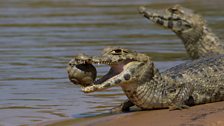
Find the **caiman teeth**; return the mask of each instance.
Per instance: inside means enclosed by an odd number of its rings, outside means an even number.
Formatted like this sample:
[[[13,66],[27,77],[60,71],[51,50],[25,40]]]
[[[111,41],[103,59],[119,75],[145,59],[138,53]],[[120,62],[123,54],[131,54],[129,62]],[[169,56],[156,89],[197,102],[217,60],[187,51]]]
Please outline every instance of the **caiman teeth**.
[[[101,64],[106,64],[110,65],[111,63],[107,61],[96,61],[98,62],[95,61],[91,62],[98,65]]]
[[[105,61],[107,60],[102,61],[101,59],[101,61],[99,60],[85,59],[75,59],[75,62],[73,64],[77,65],[80,64],[98,64],[96,65],[105,64],[109,65],[114,64],[110,61]],[[118,62],[120,61],[115,61]]]
[[[80,64],[89,64],[92,63],[88,60],[85,60],[75,59],[75,63],[72,63],[77,65]]]

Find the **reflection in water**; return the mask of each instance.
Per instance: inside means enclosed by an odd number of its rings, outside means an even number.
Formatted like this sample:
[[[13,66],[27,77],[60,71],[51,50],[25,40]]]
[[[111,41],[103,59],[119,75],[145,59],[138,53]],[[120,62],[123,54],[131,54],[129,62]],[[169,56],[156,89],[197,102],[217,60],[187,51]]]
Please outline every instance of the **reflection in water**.
[[[177,2],[188,7],[192,8],[205,16],[216,33],[223,33],[223,11],[220,11],[222,4],[213,4],[221,1],[211,3],[197,0],[193,3],[182,0],[173,0],[168,2],[164,0],[157,1],[155,0],[141,0],[137,1],[133,0],[129,1],[125,0],[121,1],[115,0],[111,1],[91,0],[93,1],[76,0],[72,1],[68,0],[47,0],[34,0],[30,1],[24,0],[0,0],[0,7],[0,65],[0,125],[7,125],[32,124],[40,121],[65,117],[77,117],[90,116],[102,113],[107,113],[112,106],[116,106],[126,98],[118,86],[104,91],[91,94],[83,94],[78,86],[71,84],[67,78],[67,74],[65,70],[67,62],[76,54],[83,52],[88,54],[97,55],[105,46],[119,46],[129,48],[137,51],[146,53],[154,58],[158,67],[163,70],[180,63],[187,59],[183,46],[178,38],[171,32],[148,22],[137,13],[138,6],[143,5],[148,5],[148,7],[159,8],[166,7]],[[97,66],[99,76],[104,74],[108,68],[104,66]]]

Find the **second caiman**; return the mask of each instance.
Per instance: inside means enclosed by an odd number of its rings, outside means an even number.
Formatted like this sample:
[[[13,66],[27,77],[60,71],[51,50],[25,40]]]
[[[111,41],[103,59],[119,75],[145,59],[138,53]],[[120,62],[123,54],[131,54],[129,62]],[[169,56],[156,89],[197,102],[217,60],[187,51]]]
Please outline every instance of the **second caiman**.
[[[175,6],[163,9],[154,10],[156,9],[147,9],[144,7],[140,7],[139,10],[140,14],[141,14],[148,19],[157,24],[164,27],[172,30],[182,41],[188,54],[192,59],[196,59],[210,55],[210,56],[213,55],[224,54],[224,46],[222,42],[212,31],[207,25],[205,19],[201,16],[193,11],[193,10],[186,8],[183,7],[179,5],[173,5]]]

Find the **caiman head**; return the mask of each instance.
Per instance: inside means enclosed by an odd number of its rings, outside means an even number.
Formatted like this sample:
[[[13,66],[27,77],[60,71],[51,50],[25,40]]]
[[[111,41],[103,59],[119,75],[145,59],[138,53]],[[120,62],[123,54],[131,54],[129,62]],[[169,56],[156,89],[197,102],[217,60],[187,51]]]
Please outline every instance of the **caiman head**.
[[[166,9],[160,10],[147,9],[144,7],[140,7],[139,9],[139,13],[153,22],[159,25],[172,30],[174,32],[180,37],[182,38],[186,36],[200,36],[196,34],[201,34],[203,29],[203,27],[205,24],[205,22],[201,16],[195,13],[191,10],[183,7],[179,5],[176,5],[174,6]]]
[[[90,56],[82,54],[74,57],[68,64],[68,65],[67,69],[69,78],[74,84],[78,84],[85,87],[88,86],[95,84],[101,84],[108,81],[109,80],[111,81],[116,80],[115,83],[120,83],[118,82],[122,80],[116,79],[124,75],[124,78],[128,80],[130,76],[131,73],[132,74],[136,74],[137,77],[138,75],[139,77],[142,70],[141,67],[142,66],[150,61],[150,59],[147,55],[139,53],[136,52],[128,49],[119,48],[113,47],[115,48],[105,48],[101,56]],[[92,64],[105,64],[110,66],[110,68],[109,72],[99,79],[95,80],[96,73],[95,68]],[[128,73],[126,74],[125,72],[130,72]],[[87,78],[89,79],[84,79],[82,78]],[[134,65],[138,64],[138,66]],[[132,70],[132,73],[130,71]],[[136,76],[132,75],[131,75],[132,76]]]

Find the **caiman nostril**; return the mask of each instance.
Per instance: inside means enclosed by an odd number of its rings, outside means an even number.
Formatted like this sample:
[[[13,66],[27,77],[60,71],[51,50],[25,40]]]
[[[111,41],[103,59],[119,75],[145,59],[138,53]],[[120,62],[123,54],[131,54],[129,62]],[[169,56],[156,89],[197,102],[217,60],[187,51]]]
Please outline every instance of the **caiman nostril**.
[[[142,6],[141,5],[138,9],[139,13],[141,14],[145,12],[146,10],[146,8]]]
[[[67,64],[72,67],[75,65],[71,63]]]

